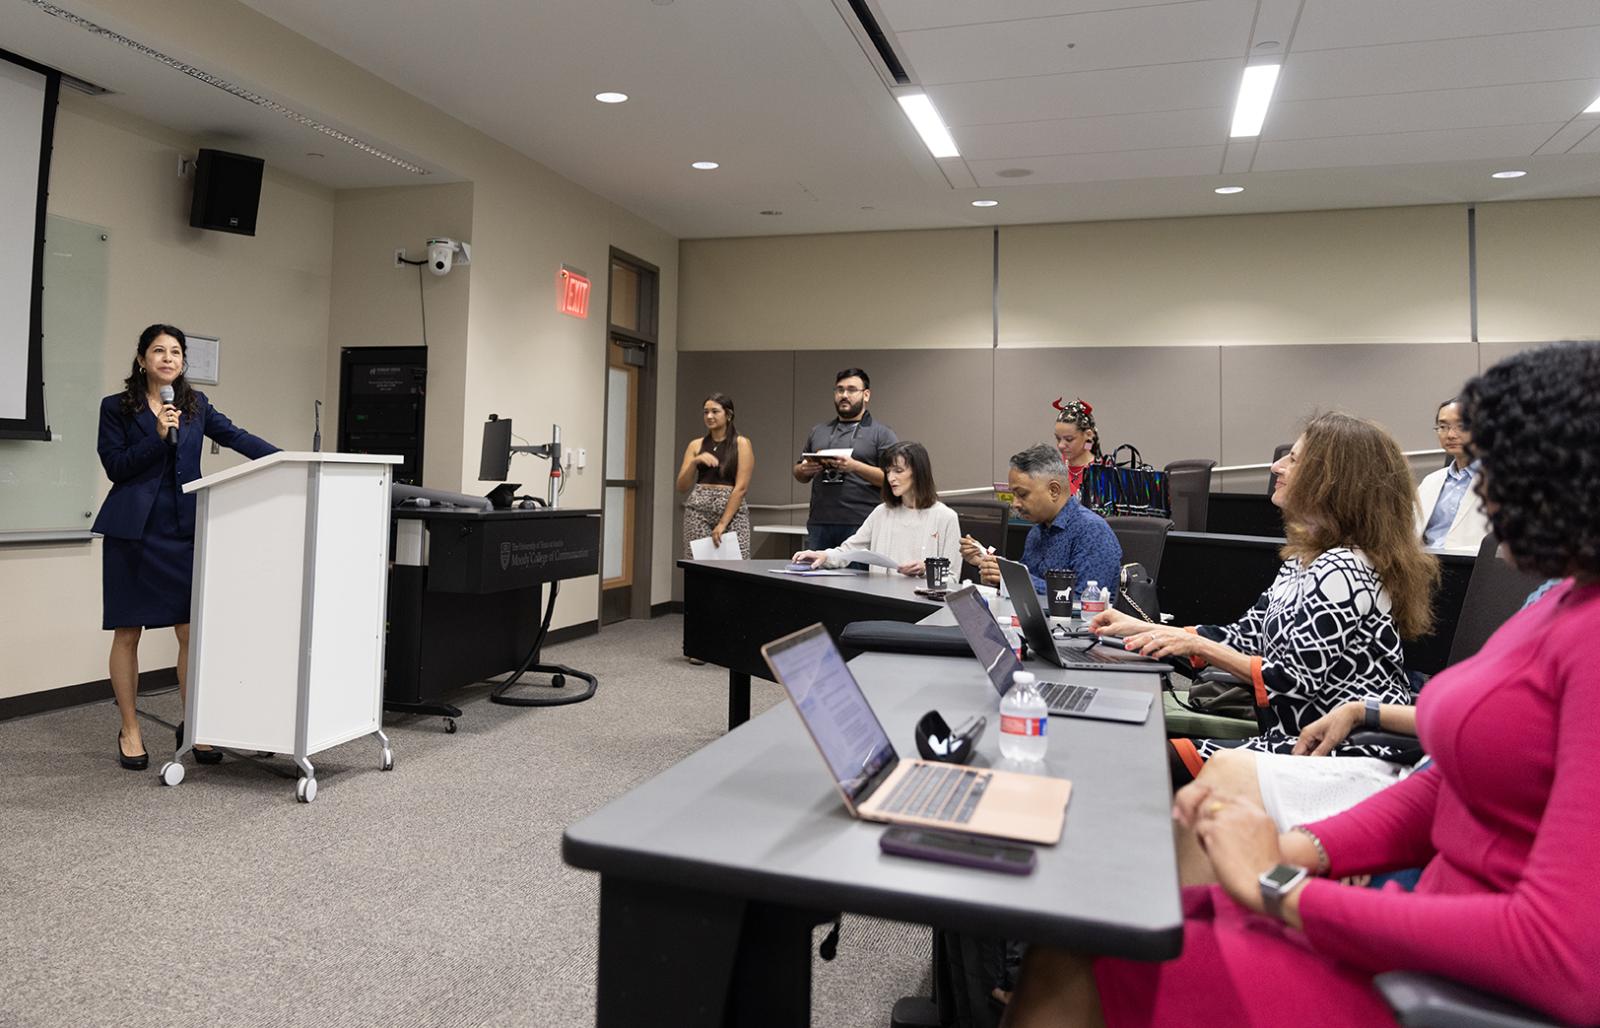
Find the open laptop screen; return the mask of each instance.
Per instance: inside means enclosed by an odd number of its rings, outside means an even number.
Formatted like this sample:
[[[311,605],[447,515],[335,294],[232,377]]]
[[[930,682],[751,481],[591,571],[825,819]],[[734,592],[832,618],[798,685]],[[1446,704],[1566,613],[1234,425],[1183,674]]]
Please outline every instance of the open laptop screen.
[[[893,746],[827,631],[820,624],[769,647],[765,655],[789,695],[842,790],[853,805],[885,768],[897,758]]]
[[[998,692],[1002,694],[1011,686],[1014,672],[1022,669],[1022,664],[1010,646],[1004,632],[986,608],[976,588],[969,586],[948,594],[947,604],[954,615],[966,639]]]

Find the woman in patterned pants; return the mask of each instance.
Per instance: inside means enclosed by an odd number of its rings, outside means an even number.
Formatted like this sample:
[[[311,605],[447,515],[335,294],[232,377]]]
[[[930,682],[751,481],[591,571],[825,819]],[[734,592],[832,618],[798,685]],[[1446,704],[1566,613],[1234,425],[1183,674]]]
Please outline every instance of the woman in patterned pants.
[[[736,432],[734,400],[725,394],[713,392],[703,401],[703,417],[707,430],[706,436],[688,443],[676,482],[677,491],[688,493],[684,507],[684,558],[691,558],[690,542],[710,536],[715,545],[721,546],[724,533],[734,531],[742,558],[749,559],[751,555],[750,521],[745,500],[755,463],[751,442]]]

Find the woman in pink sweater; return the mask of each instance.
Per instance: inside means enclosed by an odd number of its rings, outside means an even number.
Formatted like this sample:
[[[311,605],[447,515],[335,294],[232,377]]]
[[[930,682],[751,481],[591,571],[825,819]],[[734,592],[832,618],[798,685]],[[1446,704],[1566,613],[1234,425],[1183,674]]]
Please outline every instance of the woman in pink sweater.
[[[1600,343],[1552,345],[1510,357],[1467,384],[1464,400],[1483,474],[1480,487],[1493,527],[1519,568],[1568,579],[1503,625],[1476,656],[1437,675],[1419,698],[1418,734],[1436,764],[1339,815],[1280,834],[1260,806],[1195,785],[1179,792],[1174,816],[1195,828],[1221,884],[1186,889],[1183,955],[1163,965],[1090,958],[1040,947],[1030,949],[1006,1025],[1381,1025],[1395,1022],[1370,980],[1379,971],[1410,970],[1447,976],[1575,1023],[1600,1023],[1600,751],[1600,669],[1593,648],[1600,626]],[[1343,886],[1338,877],[1425,865],[1415,893]]]

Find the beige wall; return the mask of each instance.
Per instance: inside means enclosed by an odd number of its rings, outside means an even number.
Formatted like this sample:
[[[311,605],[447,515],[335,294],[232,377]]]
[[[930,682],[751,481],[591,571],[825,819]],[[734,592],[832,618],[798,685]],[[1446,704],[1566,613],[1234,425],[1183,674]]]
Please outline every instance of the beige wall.
[[[280,444],[309,445],[311,401],[337,392],[337,347],[362,341],[411,342],[417,333],[415,280],[391,266],[395,246],[419,247],[428,234],[449,230],[472,241],[474,265],[425,285],[429,305],[430,379],[427,477],[431,485],[475,491],[480,423],[489,410],[514,418],[521,427],[561,422],[568,443],[590,450],[590,471],[571,479],[563,503],[599,506],[607,250],[614,245],[661,269],[661,399],[656,438],[671,439],[676,329],[677,239],[232,0],[182,0],[140,5],[83,0],[77,11],[165,49],[204,59],[206,66],[453,172],[471,186],[332,192],[267,171],[259,236],[246,239],[187,229],[187,186],[173,174],[178,153],[198,144],[68,95],[58,125],[50,211],[112,230],[107,387],[125,370],[134,332],[159,317],[223,337],[224,384],[208,391],[229,415]],[[0,637],[8,657],[0,697],[105,678],[106,637],[99,629],[99,552],[91,546],[0,548]],[[671,454],[657,453],[655,464],[666,486],[657,491],[652,600],[670,598]],[[556,314],[555,276],[561,262],[588,270],[596,287],[587,321]],[[554,623],[557,628],[596,619],[598,583],[593,579],[564,587]],[[170,633],[152,633],[140,657],[145,668],[171,666]],[[208,458],[207,469],[224,467],[227,458]]]
[[[681,332],[685,349],[706,350],[990,347],[992,340],[993,232],[989,228],[927,231],[684,241]]]
[[[110,235],[103,390],[112,393],[129,370],[139,330],[158,320],[221,339],[221,384],[200,387],[232,420],[281,446],[307,448],[310,440],[310,400],[323,394],[328,328],[334,200],[332,192],[268,169],[263,185],[258,236],[249,238],[188,228],[189,185],[175,175],[179,153],[193,154],[198,142],[108,110],[94,101],[65,91],[57,121],[49,213],[105,227]],[[100,543],[0,548],[0,648],[5,655],[0,697],[105,678],[109,636],[100,629]],[[140,650],[143,668],[171,666],[175,653],[172,632],[149,632]],[[217,471],[243,459],[227,450],[203,460],[204,471]],[[69,414],[79,431],[93,432],[94,410]]]
[[[1466,209],[1459,207],[1406,208],[1031,226],[1003,229],[1000,236],[999,338],[1001,346],[1232,344],[1246,343],[1429,342],[1470,339]]]
[[[1600,198],[1492,204],[1477,208],[1479,308],[1479,338],[1486,343],[1498,343],[1600,338]]]
[[[394,268],[393,251],[404,247],[409,259],[423,259],[426,239],[440,236],[471,241],[473,220],[473,186],[469,183],[432,186],[342,190],[335,197],[333,252],[334,275],[326,370],[327,394],[324,421],[328,441],[337,439],[340,354],[343,347],[410,346],[428,345],[428,385],[424,447],[424,484],[455,491],[460,487],[464,420],[463,406],[468,329],[468,301],[474,266],[456,268],[442,278],[417,267]],[[425,298],[428,325],[424,335],[421,308]]]

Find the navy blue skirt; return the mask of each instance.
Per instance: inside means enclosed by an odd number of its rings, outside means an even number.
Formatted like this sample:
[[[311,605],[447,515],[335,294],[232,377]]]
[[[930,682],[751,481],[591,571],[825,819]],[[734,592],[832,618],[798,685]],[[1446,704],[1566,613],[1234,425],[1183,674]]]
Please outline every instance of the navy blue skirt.
[[[194,537],[178,535],[178,498],[174,459],[170,455],[142,538],[136,540],[107,537],[103,538],[103,628],[108,630],[120,627],[164,627],[189,623],[194,553]]]

